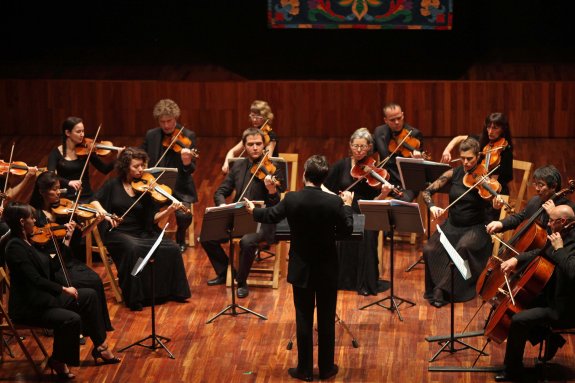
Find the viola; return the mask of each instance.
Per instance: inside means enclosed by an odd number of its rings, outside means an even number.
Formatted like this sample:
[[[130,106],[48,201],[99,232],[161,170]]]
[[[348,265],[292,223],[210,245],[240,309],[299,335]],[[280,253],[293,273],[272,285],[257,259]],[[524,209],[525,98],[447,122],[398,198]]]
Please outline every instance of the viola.
[[[31,167],[27,166],[26,163],[19,161],[12,161],[11,163],[0,160],[0,174],[4,174],[10,171],[10,174],[19,175],[24,175],[28,172]],[[45,168],[37,168],[39,173],[48,170]]]
[[[382,184],[390,186],[393,188],[392,193],[399,197],[402,197],[402,192],[388,182],[390,175],[385,169],[377,166],[375,158],[371,156],[366,156],[365,158],[355,164],[350,171],[352,177],[359,180],[366,179],[366,182],[371,186],[375,188],[380,188]]]
[[[508,148],[509,145],[506,139],[501,137],[496,141],[490,142],[484,147],[482,151],[482,155],[484,159],[482,162],[487,170],[489,170],[496,166],[498,166],[501,160],[501,152]]]
[[[267,175],[272,175],[272,180],[278,187],[281,183],[274,175],[276,171],[276,167],[267,155],[258,163],[254,163],[250,169],[250,173],[254,175],[259,179],[263,181]]]
[[[132,188],[139,193],[143,193],[148,192],[155,201],[159,203],[164,203],[169,200],[176,203],[180,203],[179,200],[172,196],[172,191],[169,186],[157,183],[156,178],[152,174],[148,173],[144,173],[140,179],[134,179],[131,183]],[[192,211],[183,205],[181,205],[181,210],[190,215]]]
[[[162,144],[164,148],[169,148],[172,144],[171,149],[178,153],[183,149],[190,149],[191,153],[194,158],[199,158],[198,150],[195,148],[191,148],[192,142],[189,138],[181,134],[181,130],[175,128],[171,135],[164,135],[162,140]]]
[[[113,143],[110,141],[101,141],[101,142],[94,144],[94,153],[100,156],[107,156],[112,151],[119,151],[124,149],[124,147],[113,146]],[[75,151],[77,156],[87,156],[94,141],[93,139],[88,138],[84,138],[82,143],[76,145]]]
[[[502,246],[497,255],[490,257],[486,266],[479,277],[476,286],[477,293],[486,301],[494,298],[505,281],[505,277],[500,267],[502,263],[511,258],[514,254],[506,247]],[[518,253],[527,251],[532,249],[543,248],[547,240],[547,230],[539,223],[536,220],[545,209],[541,206],[529,219],[521,223],[516,229],[512,237],[508,242]],[[554,200],[558,198],[574,192],[575,190],[575,180],[568,180],[569,187],[561,190],[554,194],[550,199]]]
[[[388,150],[392,153],[397,151],[404,157],[413,157],[413,151],[416,150],[420,151],[421,143],[418,139],[411,136],[406,128],[404,128],[396,135],[392,135],[392,139],[388,142]],[[422,157],[428,161],[431,157],[428,153],[422,151]]]
[[[37,243],[35,244],[43,245],[49,242],[53,236],[56,238],[64,238],[67,233],[67,227],[64,225],[60,225],[56,223],[48,223],[41,227],[35,226],[33,233],[30,238],[32,242]]]

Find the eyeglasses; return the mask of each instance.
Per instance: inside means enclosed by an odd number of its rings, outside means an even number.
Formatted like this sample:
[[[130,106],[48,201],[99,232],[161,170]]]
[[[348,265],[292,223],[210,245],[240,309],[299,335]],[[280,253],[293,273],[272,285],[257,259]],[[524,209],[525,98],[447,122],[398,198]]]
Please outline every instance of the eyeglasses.
[[[359,150],[364,150],[368,148],[370,146],[366,145],[365,145],[354,144],[350,145],[352,149]]]

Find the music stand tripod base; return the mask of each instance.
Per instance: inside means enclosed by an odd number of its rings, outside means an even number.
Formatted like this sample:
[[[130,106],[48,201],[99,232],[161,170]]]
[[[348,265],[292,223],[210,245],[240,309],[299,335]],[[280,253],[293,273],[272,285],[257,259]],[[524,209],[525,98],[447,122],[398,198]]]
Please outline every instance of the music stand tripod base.
[[[122,352],[131,347],[136,346],[144,347],[153,351],[162,348],[168,353],[171,359],[175,359],[175,357],[165,345],[164,343],[168,342],[172,339],[159,335],[150,335],[130,345],[118,350],[118,352]],[[151,340],[151,344],[147,345],[143,344],[146,340]]]

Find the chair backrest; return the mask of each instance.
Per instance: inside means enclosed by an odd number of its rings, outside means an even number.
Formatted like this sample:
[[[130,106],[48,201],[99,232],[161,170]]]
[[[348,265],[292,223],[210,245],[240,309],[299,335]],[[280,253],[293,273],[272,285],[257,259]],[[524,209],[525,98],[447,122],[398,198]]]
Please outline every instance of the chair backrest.
[[[495,239],[493,239],[493,245],[492,254],[493,256],[497,256],[499,249],[501,245],[499,241]],[[510,236],[511,236],[512,231],[507,231],[507,232],[503,234],[500,238],[506,241],[508,241]],[[500,212],[500,214],[499,221],[503,220],[506,216],[507,215],[507,211],[503,207]],[[508,203],[509,201],[509,196],[505,195],[500,195],[501,199]]]
[[[523,171],[523,176],[520,185],[519,189],[515,198],[511,198],[511,202],[513,202],[514,209],[517,211],[521,210],[523,202],[531,174],[533,163],[525,161],[517,160],[513,160],[513,169]]]
[[[0,267],[5,267],[5,248],[9,239],[10,239],[10,235],[11,231],[9,229],[5,234],[0,237]]]
[[[286,191],[297,191],[298,167],[298,163],[299,155],[296,153],[279,153],[279,157],[283,158],[288,164],[289,174],[285,175],[289,178],[287,180],[288,182]]]

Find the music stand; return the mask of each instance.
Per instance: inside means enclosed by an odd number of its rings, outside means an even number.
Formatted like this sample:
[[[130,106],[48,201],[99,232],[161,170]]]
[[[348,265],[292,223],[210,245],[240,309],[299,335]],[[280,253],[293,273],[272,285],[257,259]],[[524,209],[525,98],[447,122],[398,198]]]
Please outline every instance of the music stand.
[[[139,258],[133,268],[131,275],[135,277],[139,274],[148,263],[150,264],[151,282],[151,308],[152,330],[152,334],[137,341],[119,350],[120,353],[134,346],[140,346],[155,351],[156,349],[163,348],[169,355],[172,360],[176,358],[165,345],[164,342],[168,342],[172,339],[156,334],[155,325],[155,284],[154,261],[152,257],[155,251],[159,245],[169,224],[166,224],[156,241],[148,253],[144,258]],[[142,344],[149,339],[151,340],[151,345]]]
[[[233,238],[237,238],[249,233],[257,232],[259,225],[247,211],[243,202],[233,203],[216,207],[206,208],[202,225],[202,230],[200,235],[201,241],[207,241],[211,240],[220,241],[227,238],[229,242],[229,263],[232,267],[231,298],[232,302],[222,310],[206,322],[207,324],[212,322],[221,315],[228,315],[235,316],[248,313],[256,316],[267,321],[267,317],[235,303],[235,275]],[[255,201],[254,204],[259,207],[263,206],[263,201]],[[239,313],[237,309],[243,310]]]
[[[424,230],[421,218],[421,214],[417,203],[412,203],[396,200],[359,200],[358,203],[360,210],[365,216],[365,230],[378,230],[389,231],[391,239],[390,242],[390,295],[384,298],[359,308],[362,310],[373,305],[377,305],[391,311],[396,311],[401,321],[403,320],[398,307],[403,303],[409,304],[409,307],[416,306],[414,302],[398,297],[394,295],[394,232],[396,229],[401,232],[416,233],[423,234]],[[381,303],[387,300],[391,301],[388,307]],[[383,257],[383,246],[382,248],[382,259]]]
[[[397,157],[396,161],[403,188],[419,192],[424,189],[432,182],[439,178],[443,173],[452,168],[447,164],[424,160],[420,158],[413,158]],[[423,263],[423,256],[421,256],[404,271],[409,272],[418,264]],[[429,240],[431,223],[429,209],[427,209],[427,239]],[[451,186],[447,184],[436,193],[448,193]]]

